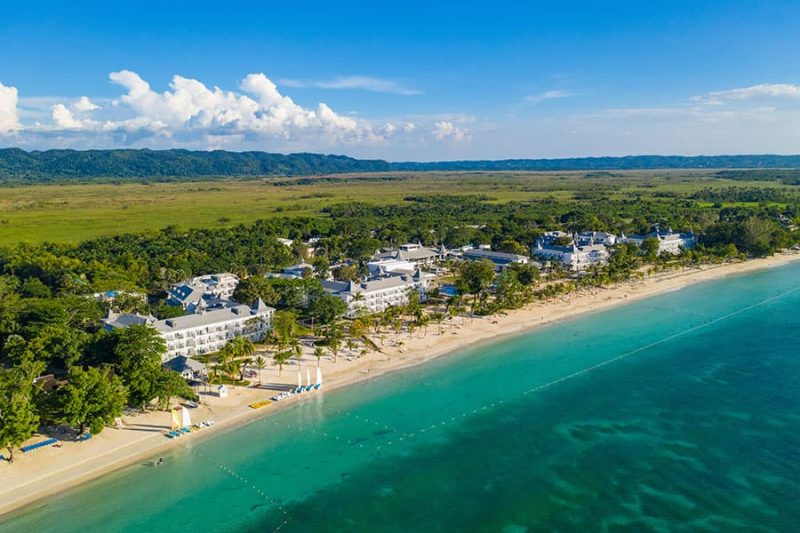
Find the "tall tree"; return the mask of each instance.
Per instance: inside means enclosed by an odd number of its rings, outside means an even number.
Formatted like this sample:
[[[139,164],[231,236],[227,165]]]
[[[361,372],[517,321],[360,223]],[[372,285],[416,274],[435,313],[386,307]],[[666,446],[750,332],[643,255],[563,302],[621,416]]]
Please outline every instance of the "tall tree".
[[[278,346],[284,349],[288,347],[293,341],[297,334],[297,314],[292,311],[279,311],[274,314],[272,324],[273,330],[273,334],[276,338]]]
[[[60,417],[65,423],[78,427],[80,435],[88,428],[92,434],[99,434],[107,424],[111,424],[115,418],[121,415],[127,402],[128,392],[121,379],[115,375],[112,369],[107,366],[103,368],[93,367],[82,368],[74,366],[70,373],[69,381],[58,389],[57,394]]]
[[[114,348],[114,358],[116,369],[128,389],[130,404],[145,409],[148,403],[155,399],[157,395],[155,384],[161,373],[161,362],[162,356],[166,351],[166,345],[163,339],[154,328],[146,325],[134,325],[116,332],[116,342]]]
[[[171,370],[166,369],[162,369],[154,383],[153,392],[157,400],[158,408],[163,410],[167,409],[172,398],[177,397],[194,400],[197,398],[197,394],[181,375]]]
[[[48,362],[58,362],[67,370],[79,361],[83,354],[83,350],[89,341],[90,335],[84,331],[59,324],[51,324],[40,329],[38,333],[29,343],[29,348],[37,360]]]
[[[340,297],[325,293],[316,297],[310,302],[309,309],[309,314],[323,326],[329,326],[342,317],[347,311],[347,305]]]
[[[39,415],[37,414],[33,398],[34,390],[33,379],[43,368],[42,363],[28,363],[9,369],[0,371],[0,446],[5,447],[9,454],[8,460],[12,463],[14,457],[13,450],[33,435],[39,425]]]

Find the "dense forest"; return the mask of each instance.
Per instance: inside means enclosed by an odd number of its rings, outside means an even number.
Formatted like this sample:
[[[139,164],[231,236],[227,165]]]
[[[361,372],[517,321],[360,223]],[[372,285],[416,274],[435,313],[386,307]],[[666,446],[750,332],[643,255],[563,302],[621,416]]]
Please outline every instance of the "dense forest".
[[[16,148],[0,149],[0,183],[40,183],[78,181],[106,181],[123,178],[148,178],[162,181],[170,179],[189,180],[198,180],[216,177],[281,176],[306,175],[353,172],[389,171],[389,163],[377,160],[361,160],[339,155],[327,155],[304,153],[287,155],[261,152],[193,151],[175,149],[171,150],[90,150],[84,151],[66,150],[26,151]]]
[[[758,169],[754,171],[725,171],[715,174],[719,178],[769,180],[797,184],[800,177],[794,169],[800,169],[800,156],[757,155],[709,156],[656,156],[596,157],[557,159],[522,159],[487,161],[402,162],[392,163],[381,160],[362,160],[345,156],[304,153],[286,155],[266,152],[251,152],[127,149],[78,151],[68,150],[25,151],[17,148],[0,149],[0,184],[130,181],[192,181],[231,177],[291,176],[388,171],[554,171],[583,170],[588,171],[666,169]]]
[[[402,162],[392,163],[392,170],[421,171],[557,171],[580,170],[636,170],[659,169],[759,169],[800,168],[800,155],[731,155],[709,156],[682,156],[638,155],[619,157],[591,157],[552,159],[523,159],[427,162]]]

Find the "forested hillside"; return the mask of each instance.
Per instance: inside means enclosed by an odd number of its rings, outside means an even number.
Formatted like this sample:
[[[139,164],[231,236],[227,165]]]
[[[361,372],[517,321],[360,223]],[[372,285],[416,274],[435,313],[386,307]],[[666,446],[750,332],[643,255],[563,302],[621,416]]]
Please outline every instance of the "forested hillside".
[[[28,152],[17,148],[0,149],[0,184],[18,184],[125,181],[173,181],[206,180],[218,177],[290,176],[389,171],[527,171],[689,169],[773,169],[739,172],[726,172],[718,177],[769,180],[797,183],[797,171],[775,169],[800,169],[800,156],[757,155],[707,156],[655,156],[597,157],[558,159],[532,159],[390,163],[382,160],[364,160],[338,155],[327,155],[307,153],[283,154],[260,152],[195,151],[177,149],[165,150],[52,150]]]
[[[16,148],[0,149],[0,183],[40,183],[74,181],[103,181],[128,178],[166,180],[207,179],[211,177],[283,176],[357,172],[385,171],[389,169],[388,162],[377,160],[360,160],[344,156],[303,153],[287,155],[263,152],[195,151],[181,150],[92,150],[82,151],[68,150],[26,151]]]
[[[406,162],[392,163],[392,170],[423,171],[539,171],[592,170],[635,170],[658,169],[700,169],[704,168],[717,169],[800,168],[800,156],[796,155],[783,156],[779,155],[731,155],[709,156],[679,156],[639,155],[620,157],[592,157],[557,159],[522,159],[466,161],[418,162]]]

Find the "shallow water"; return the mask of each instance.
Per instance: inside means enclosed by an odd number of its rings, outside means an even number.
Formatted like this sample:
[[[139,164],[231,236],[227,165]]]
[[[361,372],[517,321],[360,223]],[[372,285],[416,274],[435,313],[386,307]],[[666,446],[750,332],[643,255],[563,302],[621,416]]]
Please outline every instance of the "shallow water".
[[[191,528],[220,531],[523,531],[527,530],[796,531],[800,512],[800,264],[699,285],[625,307],[564,322],[532,333],[465,352],[334,393],[320,393],[279,413],[205,441],[192,442],[168,455],[164,467],[134,466],[17,513],[0,525],[0,531],[162,531]]]

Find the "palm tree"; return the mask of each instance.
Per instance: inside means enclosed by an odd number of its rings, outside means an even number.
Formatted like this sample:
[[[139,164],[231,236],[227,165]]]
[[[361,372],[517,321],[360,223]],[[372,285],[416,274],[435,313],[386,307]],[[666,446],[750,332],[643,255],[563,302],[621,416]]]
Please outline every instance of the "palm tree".
[[[345,342],[348,350],[352,353],[355,347],[356,347],[356,343],[354,339],[352,337],[348,337]]]
[[[373,334],[373,340],[378,334],[379,336],[381,326],[383,321],[383,316],[379,317],[376,317],[372,319]]]
[[[299,361],[301,361],[303,355],[302,346],[300,342],[297,338],[293,338],[290,347],[290,353]]]
[[[255,347],[252,341],[248,338],[241,336],[237,336],[227,342],[231,347],[231,351],[234,357],[247,357],[253,355],[255,352]]]
[[[233,359],[228,359],[225,363],[221,365],[223,371],[228,375],[229,379],[233,382],[235,381],[235,376],[238,370],[239,370],[239,366],[237,361]]]
[[[427,329],[430,322],[431,317],[427,314],[421,311],[420,312],[415,321],[416,325],[423,328],[423,337],[427,336]]]
[[[249,357],[255,353],[255,347],[250,339],[242,336],[237,336],[228,341],[218,353],[218,363],[220,368],[227,373],[233,382],[237,371],[240,375],[240,380],[244,381],[244,369],[246,365],[250,363]]]
[[[261,386],[263,381],[262,380],[262,370],[265,368],[266,364],[266,360],[260,355],[254,359],[254,362],[258,370],[259,374],[259,386]]]
[[[361,305],[361,302],[363,302],[365,298],[363,294],[364,293],[359,292],[353,295],[353,302],[355,302],[354,308],[358,311],[364,309],[363,305]]]
[[[445,317],[445,314],[437,311],[431,314],[430,317],[436,322],[438,330],[438,334],[441,335],[442,333],[442,323]]]
[[[282,367],[292,356],[292,351],[279,351],[274,354],[273,358],[274,360],[274,364],[277,364],[279,367],[279,377],[282,373]]]
[[[237,360],[238,368],[239,366],[240,381],[244,381],[246,367],[251,364],[252,364],[253,360],[252,358],[241,358]]]
[[[315,346],[314,351],[314,355],[316,356],[318,363],[318,368],[320,365],[320,361],[322,357],[324,354],[324,350],[322,346]]]
[[[331,338],[328,343],[328,348],[334,358],[334,363],[336,363],[338,358],[338,352],[340,348],[340,340]]]

